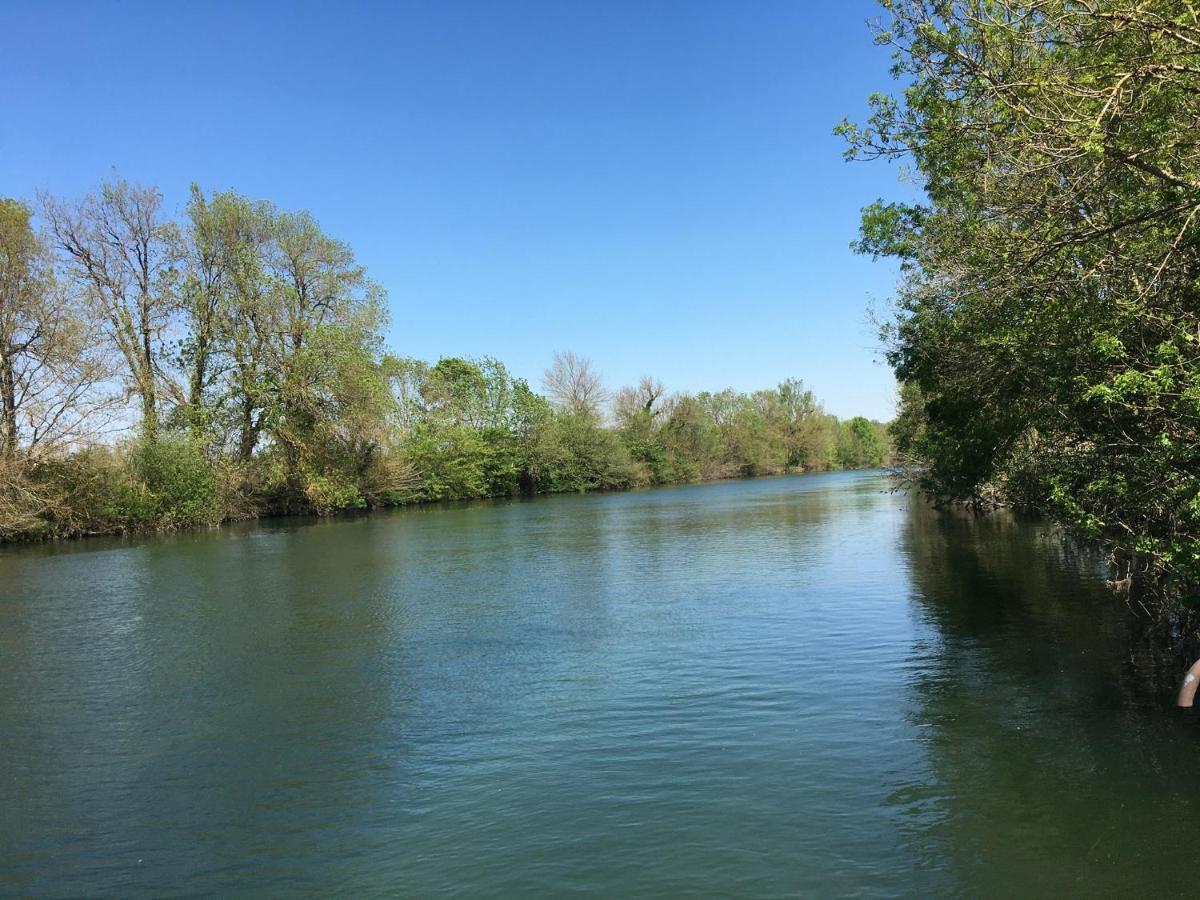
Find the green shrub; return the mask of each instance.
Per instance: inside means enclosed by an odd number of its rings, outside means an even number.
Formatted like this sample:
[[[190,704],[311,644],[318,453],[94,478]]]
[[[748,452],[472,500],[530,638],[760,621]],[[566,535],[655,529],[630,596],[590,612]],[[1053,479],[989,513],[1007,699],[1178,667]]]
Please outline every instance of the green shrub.
[[[48,514],[52,532],[57,535],[72,536],[126,531],[155,524],[157,516],[157,501],[132,472],[125,456],[114,448],[96,447],[84,450],[71,456],[50,461],[40,467],[39,477],[61,499]]]
[[[367,504],[366,500],[356,484],[340,472],[319,472],[305,468],[302,473],[305,500],[313,512],[319,515],[327,515],[342,510],[365,508]]]
[[[489,439],[490,434],[469,427],[451,425],[422,428],[405,448],[407,456],[420,481],[420,497],[427,500],[453,500],[485,497],[516,492],[517,470],[515,462],[507,448]]]
[[[154,523],[161,526],[182,527],[217,524],[223,519],[222,488],[214,467],[201,445],[189,439],[171,436],[140,444],[132,454],[132,469],[153,499]]]

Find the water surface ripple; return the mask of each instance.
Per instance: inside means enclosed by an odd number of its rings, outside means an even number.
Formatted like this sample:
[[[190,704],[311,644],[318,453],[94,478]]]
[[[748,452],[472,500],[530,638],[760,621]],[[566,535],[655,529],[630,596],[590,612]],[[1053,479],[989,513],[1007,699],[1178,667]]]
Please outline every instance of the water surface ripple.
[[[71,896],[251,895],[608,897],[1160,894],[1190,890],[1200,727],[1169,707],[1170,670],[1135,637],[1136,622],[1102,587],[1094,560],[1072,554],[1047,528],[940,513],[888,489],[882,475],[853,473],[401,511],[328,522],[282,522],[140,541],[100,541],[0,550],[0,894]]]

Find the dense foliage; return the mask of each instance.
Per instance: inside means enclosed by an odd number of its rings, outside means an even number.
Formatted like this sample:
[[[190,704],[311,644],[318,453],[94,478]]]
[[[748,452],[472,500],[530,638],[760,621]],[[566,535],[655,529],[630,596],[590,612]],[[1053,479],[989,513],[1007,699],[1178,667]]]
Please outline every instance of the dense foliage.
[[[839,424],[797,380],[772,390],[669,395],[652,378],[610,396],[587,358],[557,353],[539,395],[494,359],[443,358],[435,364],[394,357],[382,345],[386,300],[347,245],[326,235],[312,217],[228,192],[208,196],[194,187],[181,222],[164,215],[159,191],[118,180],[75,202],[41,197],[41,227],[28,205],[0,200],[0,540],[208,524],[269,513],[314,512],[540,492],[593,490],[826,468],[879,466],[889,453],[883,426],[860,418]]]
[[[1188,0],[1041,0],[1024,4],[990,0],[890,0],[879,40],[895,48],[895,74],[906,84],[900,97],[876,95],[868,123],[842,125],[853,158],[906,157],[925,196],[920,203],[879,203],[865,210],[859,250],[901,259],[904,277],[891,337],[891,359],[904,390],[894,437],[928,489],[954,499],[990,498],[1040,509],[1113,548],[1114,562],[1195,585],[1200,576],[1200,127],[1200,8]]]

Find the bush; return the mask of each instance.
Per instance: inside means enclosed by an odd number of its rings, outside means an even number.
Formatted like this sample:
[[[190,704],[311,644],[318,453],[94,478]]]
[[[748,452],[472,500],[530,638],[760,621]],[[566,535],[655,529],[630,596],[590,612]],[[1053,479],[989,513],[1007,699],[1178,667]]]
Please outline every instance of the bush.
[[[112,448],[94,447],[68,457],[47,462],[39,468],[38,477],[60,501],[47,513],[50,534],[58,536],[75,536],[126,531],[155,524],[157,514],[157,501],[131,471],[127,458]]]
[[[0,541],[33,538],[44,535],[51,527],[47,516],[54,507],[56,494],[52,486],[37,477],[30,467],[19,460],[0,458]]]
[[[621,489],[633,486],[639,482],[640,469],[631,458],[627,449],[618,434],[601,426],[594,416],[586,413],[569,413],[557,413],[552,420],[546,445],[548,463],[545,484],[549,491],[577,491]]]
[[[367,504],[357,485],[338,472],[324,473],[305,468],[302,473],[305,500],[313,512],[319,515],[327,515],[340,510],[364,508]]]
[[[487,497],[515,493],[518,486],[518,472],[514,456],[504,444],[496,440],[497,436],[468,427],[452,425],[422,428],[406,448],[407,456],[420,481],[420,498],[428,500],[451,500]]]
[[[137,447],[132,454],[132,469],[152,498],[154,524],[166,527],[185,527],[216,524],[224,518],[221,482],[212,463],[201,445],[189,439],[177,437],[162,437],[152,442],[146,442]]]

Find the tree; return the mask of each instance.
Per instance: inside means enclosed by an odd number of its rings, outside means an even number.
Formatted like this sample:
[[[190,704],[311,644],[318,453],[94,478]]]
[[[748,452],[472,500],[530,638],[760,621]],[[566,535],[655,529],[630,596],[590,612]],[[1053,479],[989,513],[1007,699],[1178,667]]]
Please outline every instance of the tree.
[[[765,405],[762,396],[754,397],[727,389],[715,393],[703,392],[696,397],[716,427],[719,436],[721,477],[737,476],[749,477],[777,471],[777,455],[772,448],[772,438],[768,430]]]
[[[233,191],[214,194],[210,199],[193,184],[180,252],[183,265],[180,295],[185,332],[180,344],[180,361],[186,374],[186,402],[182,409],[188,425],[225,443],[232,440],[239,461],[248,461],[257,447],[264,423],[266,400],[264,385],[267,380],[263,356],[268,324],[266,299],[270,290],[265,268],[275,209],[268,203],[251,201]]]
[[[661,438],[663,420],[665,388],[661,382],[649,376],[643,376],[636,387],[624,387],[615,394],[613,406],[616,424],[626,449],[634,463],[644,468],[638,480],[659,485],[674,480],[665,446]]]
[[[720,473],[718,463],[720,440],[717,428],[703,403],[691,395],[685,394],[672,397],[665,412],[666,421],[659,435],[669,462],[672,480],[692,481],[702,478],[718,477]]]
[[[1118,561],[1140,557],[1159,571],[1200,580],[1200,140],[1199,21],[1189,0],[1010,3],[1006,2],[905,0],[886,4],[892,19],[879,38],[895,47],[897,75],[908,82],[901,97],[875,95],[868,123],[842,126],[852,158],[910,158],[926,197],[919,204],[878,203],[865,210],[858,250],[900,259],[904,274],[896,320],[888,331],[891,361],[905,389],[897,437],[902,452],[916,456],[923,486],[943,496],[965,500],[989,496],[1047,511],[1081,532],[1110,543]]]
[[[551,402],[561,409],[574,413],[598,416],[602,405],[609,399],[600,375],[595,369],[590,359],[569,351],[555,353],[551,367],[546,370],[543,380],[543,386]]]
[[[619,390],[614,397],[614,411],[618,425],[629,423],[640,415],[653,419],[657,418],[661,412],[661,402],[665,395],[665,389],[662,382],[650,376],[643,376],[636,387],[626,387]]]
[[[140,401],[144,433],[151,442],[158,432],[162,388],[178,399],[180,394],[163,365],[165,336],[175,302],[177,229],[162,216],[162,195],[156,188],[144,187],[121,180],[103,183],[99,191],[71,204],[43,195],[43,209],[56,245],[65,255],[68,269],[106,326],[108,335],[125,362],[127,379]]]
[[[519,489],[527,493],[534,493],[553,483],[554,477],[554,446],[553,429],[555,412],[546,398],[534,392],[524,380],[518,379],[513,381],[512,400],[512,428]]]
[[[181,283],[181,305],[186,318],[187,336],[182,342],[182,362],[188,371],[185,414],[192,428],[203,429],[208,425],[210,409],[207,394],[216,378],[215,359],[220,351],[220,320],[227,310],[226,292],[231,283],[230,260],[218,201],[210,204],[197,185],[193,184],[187,210],[188,221],[180,251],[183,263],[183,275]]]
[[[284,508],[309,508],[323,514],[339,508],[366,506],[373,501],[362,489],[371,482],[375,494],[399,491],[407,484],[407,473],[387,460],[393,444],[389,427],[394,406],[384,365],[373,340],[352,328],[326,323],[311,331],[301,347],[289,360],[288,382],[280,421],[273,433],[279,435],[284,465]],[[390,485],[385,475],[388,471],[399,480]]]
[[[103,424],[102,415],[111,405],[111,398],[103,385],[109,374],[94,325],[71,292],[55,276],[52,257],[44,240],[33,231],[31,209],[12,199],[0,199],[0,459],[13,460],[16,456],[36,457],[88,441]]]
[[[50,274],[43,250],[30,225],[31,214],[26,207],[14,200],[0,198],[0,457],[10,459],[16,454],[18,443],[18,371],[21,365],[19,357],[25,355],[38,342],[44,322],[37,312],[50,288]]]
[[[824,463],[826,449],[820,424],[823,413],[820,405],[811,391],[805,389],[802,382],[797,379],[786,379],[776,390],[762,393],[764,400],[764,413],[780,444],[785,468],[793,469]]]
[[[483,426],[487,418],[487,383],[482,368],[476,363],[459,358],[449,357],[442,359],[429,371],[421,388],[421,393],[426,405],[426,415],[443,418],[456,425],[478,428]]]
[[[404,436],[404,452],[420,478],[422,496],[428,499],[460,499],[511,494],[520,489],[524,469],[516,434],[520,414],[518,406],[522,391],[529,393],[523,382],[514,381],[502,363],[489,357],[478,361],[447,356],[433,366],[414,360],[399,361],[393,376],[393,389]]]
[[[854,469],[877,468],[883,464],[886,451],[886,447],[875,425],[864,417],[858,416],[840,424],[836,454],[838,466],[843,469]]]
[[[338,428],[349,418],[365,426],[364,416],[380,423],[389,416],[391,396],[386,369],[381,364],[382,347],[379,335],[385,320],[383,289],[369,279],[348,246],[324,234],[311,214],[282,212],[270,216],[270,240],[266,252],[266,270],[270,287],[262,299],[255,330],[262,343],[262,360],[267,382],[263,390],[267,409],[264,422],[283,461],[283,506],[290,508],[316,502],[320,505],[353,503],[346,468],[359,469],[376,442],[369,434],[365,445],[355,435]],[[339,452],[330,457],[321,440],[340,435]]]

